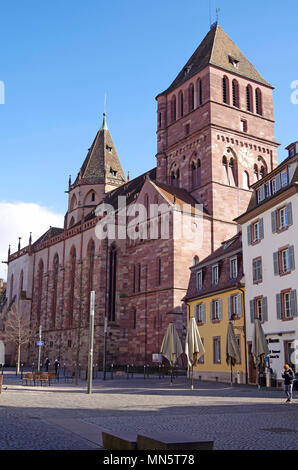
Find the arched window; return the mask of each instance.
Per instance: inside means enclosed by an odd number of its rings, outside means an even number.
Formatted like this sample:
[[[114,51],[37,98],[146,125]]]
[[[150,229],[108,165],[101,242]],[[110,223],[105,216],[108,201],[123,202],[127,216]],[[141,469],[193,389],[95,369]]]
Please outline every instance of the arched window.
[[[58,288],[58,284],[59,264],[59,257],[57,253],[54,257],[53,262],[53,281],[52,302],[52,306],[51,325],[54,329],[55,326],[57,309]]]
[[[71,199],[70,206],[70,211],[71,211],[76,207],[77,203],[77,199],[75,194],[74,193]]]
[[[264,114],[263,113],[262,108],[262,94],[260,89],[258,87],[256,90],[256,113],[260,115]]]
[[[72,326],[73,321],[74,307],[74,301],[75,283],[76,263],[76,251],[75,247],[72,247],[70,254],[70,276],[69,280],[70,282],[69,303],[69,311],[68,320],[69,326]]]
[[[175,182],[176,178],[175,173],[176,172],[172,171],[170,177],[170,184],[173,186],[175,186]]]
[[[37,281],[37,312],[36,310],[37,316],[37,325],[41,325],[41,312],[42,298],[43,284],[44,264],[42,258],[39,262],[38,266]]]
[[[171,121],[174,122],[175,122],[177,117],[176,106],[176,97],[175,94],[172,98],[171,103]]]
[[[195,98],[194,91],[194,85],[192,84],[190,84],[189,89],[189,112],[193,111],[194,109],[194,96]]]
[[[116,296],[117,274],[117,248],[113,245],[110,250],[109,259],[109,284],[108,307],[108,321],[115,321],[116,313]]]
[[[19,298],[22,298],[23,285],[24,275],[23,270],[21,270],[19,284]]]
[[[237,81],[235,80],[233,80],[232,85],[232,90],[233,102],[233,106],[239,108],[239,85]]]
[[[148,194],[145,194],[144,200],[144,204],[146,211],[146,218],[148,219],[150,216],[149,198]]]
[[[229,104],[229,80],[227,76],[224,76],[222,82],[223,101],[223,103],[228,104]]]
[[[191,168],[191,174],[192,184],[192,188],[195,188],[196,186],[196,164],[193,162],[192,161]]]
[[[259,177],[259,173],[257,164],[255,164],[254,167],[254,177],[255,181],[258,181]]]
[[[201,162],[199,158],[197,161],[197,186],[201,186]]]
[[[12,273],[10,280],[10,288],[9,299],[9,303],[13,302],[12,301],[13,295],[14,281],[14,277]]]
[[[248,85],[246,88],[246,93],[247,107],[247,111],[252,112],[253,112],[253,93],[251,85]]]
[[[196,255],[195,255],[192,262],[193,266],[197,265],[199,262],[199,257]]]
[[[136,309],[133,309],[133,329],[136,329],[137,323],[137,314]]]
[[[247,171],[244,171],[243,174],[243,188],[245,189],[249,189],[250,185],[249,180],[249,175]]]
[[[72,217],[69,224],[69,228],[71,228],[75,223],[75,219],[76,218]]]
[[[175,186],[179,188],[180,186],[180,170],[178,169],[176,173],[176,177],[175,184],[176,182]]]
[[[183,117],[184,113],[184,104],[183,93],[181,90],[179,93],[179,117]]]
[[[198,106],[201,106],[203,104],[202,89],[202,81],[203,80],[199,79],[197,81],[197,102]]]
[[[260,173],[260,177],[262,178],[266,175],[266,171],[264,166],[261,166]]]
[[[162,267],[161,258],[158,258],[157,261],[157,285],[160,286],[161,284],[161,269]]]

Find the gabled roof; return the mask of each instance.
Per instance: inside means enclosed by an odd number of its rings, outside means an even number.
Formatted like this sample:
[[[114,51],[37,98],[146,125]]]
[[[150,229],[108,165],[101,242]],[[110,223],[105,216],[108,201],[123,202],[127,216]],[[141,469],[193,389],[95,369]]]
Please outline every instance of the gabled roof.
[[[78,183],[81,180],[85,180],[104,179],[111,183],[122,184],[126,182],[126,180],[120,161],[110,133],[106,123],[106,118],[104,113],[102,126],[97,133],[95,138],[90,148],[77,177],[74,184]]]
[[[253,80],[271,88],[273,88],[261,75],[219,25],[216,24],[208,33],[194,53],[185,65],[172,83],[169,88],[164,91],[160,95],[168,94],[209,65],[215,66],[227,71],[246,78]],[[237,63],[237,68],[234,66],[233,61]]]
[[[52,238],[62,233],[64,230],[63,228],[51,227],[40,237],[40,238],[33,243],[33,246],[43,242]]]

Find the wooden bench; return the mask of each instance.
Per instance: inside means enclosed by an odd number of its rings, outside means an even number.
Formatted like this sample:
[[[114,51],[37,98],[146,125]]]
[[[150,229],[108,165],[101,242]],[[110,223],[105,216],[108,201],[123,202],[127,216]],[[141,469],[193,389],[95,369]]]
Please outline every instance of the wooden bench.
[[[177,451],[200,450],[213,450],[213,441],[202,440],[186,434],[153,432],[151,433],[138,434],[126,431],[121,432],[117,431],[102,431],[102,443],[105,450],[173,450]]]
[[[51,381],[55,381],[59,383],[59,376],[54,372],[48,372],[49,384]]]
[[[213,441],[202,440],[190,435],[177,433],[164,433],[156,432],[152,433],[138,434],[137,439],[137,450],[174,450],[178,451],[199,450],[213,450]]]
[[[102,440],[103,446],[105,450],[136,450],[137,448],[136,441],[137,437],[136,433],[124,432],[116,432],[102,431]]]
[[[28,382],[32,382],[34,386],[35,384],[35,374],[31,372],[27,372],[22,379],[22,384],[23,386],[25,381],[26,382],[26,386]]]
[[[50,384],[49,376],[47,372],[41,373],[43,372],[37,372],[33,375],[35,375],[35,381],[40,382],[41,385],[46,382],[47,382],[49,386]]]

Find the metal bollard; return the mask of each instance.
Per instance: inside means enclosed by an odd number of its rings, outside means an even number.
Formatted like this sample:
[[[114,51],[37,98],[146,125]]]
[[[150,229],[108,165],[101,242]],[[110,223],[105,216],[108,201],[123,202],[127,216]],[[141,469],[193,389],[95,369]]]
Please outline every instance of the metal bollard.
[[[113,379],[113,364],[111,364],[111,379]]]

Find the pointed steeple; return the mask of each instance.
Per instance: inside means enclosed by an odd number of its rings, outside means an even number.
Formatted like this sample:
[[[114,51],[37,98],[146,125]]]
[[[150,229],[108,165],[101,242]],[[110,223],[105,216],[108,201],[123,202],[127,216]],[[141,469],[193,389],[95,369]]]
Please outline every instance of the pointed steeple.
[[[193,76],[205,68],[206,66],[211,65],[236,74],[248,79],[253,80],[269,87],[273,88],[261,75],[219,25],[216,21],[199,46],[177,76],[168,89],[167,89],[159,95],[166,95],[181,85]]]
[[[90,148],[82,166],[74,183],[74,186],[80,179],[80,184],[84,183],[84,179],[87,183],[91,180],[95,183],[104,183],[109,186],[108,191],[126,182],[126,179],[117,152],[107,125],[106,114],[104,111],[102,124]]]

